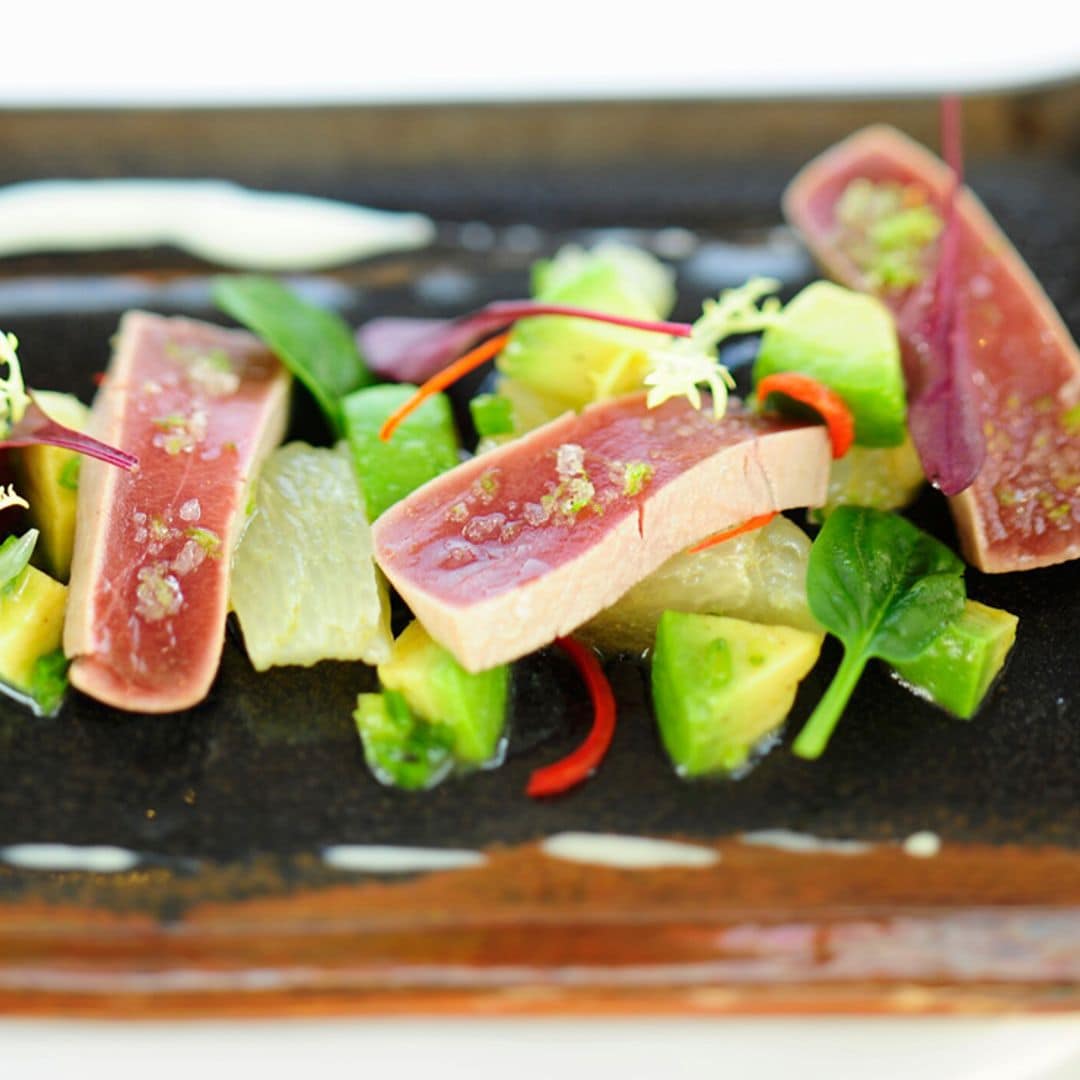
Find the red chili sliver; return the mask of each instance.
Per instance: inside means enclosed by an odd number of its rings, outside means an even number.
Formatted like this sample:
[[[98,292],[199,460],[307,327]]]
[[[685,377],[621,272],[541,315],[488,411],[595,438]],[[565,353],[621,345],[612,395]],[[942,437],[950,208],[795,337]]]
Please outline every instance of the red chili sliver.
[[[558,638],[555,643],[572,659],[582,676],[590,695],[594,711],[593,725],[585,741],[574,751],[562,760],[533,772],[525,790],[530,797],[542,797],[560,794],[581,783],[597,768],[609,749],[615,729],[616,709],[612,689],[594,653],[572,638]]]
[[[758,382],[756,391],[758,403],[764,404],[770,394],[780,393],[811,408],[821,416],[827,428],[834,460],[843,457],[849,450],[854,440],[855,428],[853,415],[844,400],[832,389],[806,375],[795,372],[771,374]]]
[[[508,342],[509,334],[503,333],[482,343],[424,382],[415,393],[388,417],[379,431],[379,438],[384,442],[389,441],[398,426],[427,399],[447,388],[501,352]]]
[[[708,549],[738,536],[765,526],[777,516],[777,511],[771,511],[766,513],[752,517],[733,527],[711,535],[702,541],[687,549],[687,554],[694,554]]]

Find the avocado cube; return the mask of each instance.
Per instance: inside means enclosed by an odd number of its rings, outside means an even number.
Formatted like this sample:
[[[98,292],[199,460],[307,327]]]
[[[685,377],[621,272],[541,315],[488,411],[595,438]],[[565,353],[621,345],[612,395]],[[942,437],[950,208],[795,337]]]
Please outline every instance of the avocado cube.
[[[434,395],[402,422],[389,440],[384,443],[379,437],[380,428],[392,413],[415,394],[416,387],[406,384],[384,384],[355,391],[343,400],[342,407],[345,429],[369,519],[372,523],[380,514],[429,480],[459,464],[459,444],[449,400],[444,394]]]
[[[48,573],[63,582],[69,577],[75,532],[78,476],[81,455],[73,451],[48,445],[35,445],[16,449],[13,453],[18,489],[29,504],[28,516],[31,524],[41,532],[37,549]],[[89,408],[72,395],[48,391],[38,391],[35,396],[43,410],[57,422],[78,431],[85,431],[90,415]]]
[[[892,666],[902,683],[960,718],[968,719],[973,716],[1002,668],[1015,640],[1018,618],[1010,613],[969,599],[958,616],[942,630],[926,651],[914,660]]]
[[[418,621],[413,621],[394,642],[391,658],[378,666],[379,679],[385,690],[398,692],[412,711],[423,720],[447,728],[452,735],[454,757],[460,764],[475,766],[486,764],[498,756],[505,724],[509,687],[509,665],[503,665],[478,673],[468,673],[447,650],[433,640]]]
[[[792,706],[798,684],[815,663],[821,650],[822,635],[780,626],[768,626],[728,617],[665,611],[659,621],[651,668],[653,701],[662,741],[678,773],[688,777],[731,772],[744,764],[757,743],[781,725]]]
[[[771,374],[799,371],[834,390],[845,401],[854,416],[856,444],[873,447],[900,446],[906,437],[906,395],[895,323],[887,308],[876,298],[819,280],[804,289],[784,308],[781,318],[764,332],[753,370],[754,384]]]
[[[67,593],[67,588],[33,566],[27,566],[20,574],[0,588],[0,680],[28,697],[33,697],[35,686],[35,671],[39,660],[61,648]]]

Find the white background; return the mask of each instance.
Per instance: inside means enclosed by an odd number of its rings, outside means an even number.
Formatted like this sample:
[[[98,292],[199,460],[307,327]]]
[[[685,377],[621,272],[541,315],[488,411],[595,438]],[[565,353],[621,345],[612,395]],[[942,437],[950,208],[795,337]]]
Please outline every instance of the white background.
[[[1043,82],[1080,72],[1080,6],[1073,0],[1022,0],[1008,4],[946,0],[715,0],[709,3],[560,0],[526,3],[467,0],[311,0],[252,3],[223,0],[183,0],[179,3],[53,2],[10,0],[3,5],[0,104],[154,102],[393,101],[779,93],[807,91],[860,93],[981,89]]]
[[[757,0],[650,4],[514,3],[326,2],[239,4],[218,2],[62,4],[8,0],[0,17],[0,106],[503,100],[827,93],[896,93],[994,89],[1042,84],[1080,73],[1080,3],[1039,0],[997,5],[922,0],[782,3]],[[0,1077],[22,1080],[44,1077],[192,1077],[197,1068],[207,1077],[430,1076],[439,1080],[544,1077],[710,1077],[890,1080],[1076,1080],[1080,1075],[1080,1021],[1057,1020],[612,1022],[418,1021],[192,1025],[56,1024],[0,1021]]]
[[[835,1020],[773,1021],[748,1019],[715,1021],[443,1021],[280,1022],[272,1024],[160,1025],[0,1023],[0,1057],[3,1077],[17,1080],[101,1078],[151,1080],[310,1080],[423,1078],[431,1080],[670,1080],[684,1077],[717,1080],[1076,1080],[1080,1075],[1080,1022],[1058,1018],[1038,1020]]]

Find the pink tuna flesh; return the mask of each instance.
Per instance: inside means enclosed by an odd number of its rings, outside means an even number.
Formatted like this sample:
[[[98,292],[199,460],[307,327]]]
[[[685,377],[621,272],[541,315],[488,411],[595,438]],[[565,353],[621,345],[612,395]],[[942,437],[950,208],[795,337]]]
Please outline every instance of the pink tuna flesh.
[[[757,417],[733,401],[725,418],[714,420],[708,405],[699,412],[680,398],[650,411],[640,394],[592,405],[580,415],[569,414],[436,478],[382,515],[374,527],[376,560],[420,621],[471,672],[521,657],[571,631],[612,603],[676,552],[717,531],[772,510],[822,503],[831,459],[825,428]]]
[[[1049,565],[1080,557],[1080,352],[1043,290],[977,198],[966,188],[957,201],[958,272],[957,277],[958,328],[965,337],[964,355],[971,368],[971,391],[986,443],[986,456],[972,485],[949,500],[967,559],[986,572],[1003,572]],[[870,291],[865,276],[836,242],[836,207],[847,186],[856,179],[920,186],[939,209],[945,202],[952,177],[946,166],[922,147],[889,127],[871,127],[849,138],[808,165],[791,184],[784,199],[787,216],[827,271],[843,284]],[[922,289],[882,294],[898,319],[908,376],[919,379],[919,359],[908,331],[918,323]]]
[[[267,454],[283,437],[290,379],[276,359],[251,335],[193,321],[131,311],[122,320],[113,360],[92,412],[95,435],[138,456],[140,467],[129,473],[86,459],[80,474],[77,528],[64,641],[73,685],[98,700],[121,709],[154,713],[173,712],[196,704],[206,696],[220,661],[227,607],[229,558],[243,520],[247,487]]]

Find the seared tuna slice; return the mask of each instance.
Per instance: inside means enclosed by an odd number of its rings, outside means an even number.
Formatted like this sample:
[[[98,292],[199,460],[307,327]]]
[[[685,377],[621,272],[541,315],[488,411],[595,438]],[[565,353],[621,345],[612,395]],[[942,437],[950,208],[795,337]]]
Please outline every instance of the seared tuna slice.
[[[985,440],[986,455],[973,483],[949,500],[967,559],[986,572],[1004,572],[1055,564],[1080,556],[1080,351],[1040,285],[977,198],[967,188],[959,193],[957,204],[957,321],[965,362],[971,369],[970,391]],[[785,196],[785,213],[826,270],[844,285],[877,292],[894,312],[905,348],[905,367],[909,377],[918,376],[919,357],[910,332],[918,323],[922,290],[895,282],[891,289],[874,280],[845,241],[838,208],[854,180],[892,186],[917,200],[921,193],[941,213],[953,178],[944,164],[918,144],[889,127],[871,127],[852,136],[809,164],[792,183]],[[935,245],[926,248],[931,272]]]
[[[617,599],[677,551],[721,529],[772,510],[819,504],[825,496],[830,457],[826,428],[757,417],[733,401],[726,417],[716,420],[707,406],[698,412],[681,398],[650,410],[641,394],[594,404],[579,415],[569,414],[436,478],[387,511],[373,527],[377,562],[426,628],[470,671],[479,671],[522,656],[570,632]]]
[[[206,696],[219,665],[226,619],[230,555],[242,526],[248,487],[266,454],[282,439],[287,412],[289,375],[252,335],[184,319],[130,312],[122,320],[114,356],[92,413],[93,434],[138,456],[140,467],[129,474],[87,459],[80,476],[76,537],[64,640],[72,684],[96,699],[121,709],[153,713],[173,712],[196,704]]]

